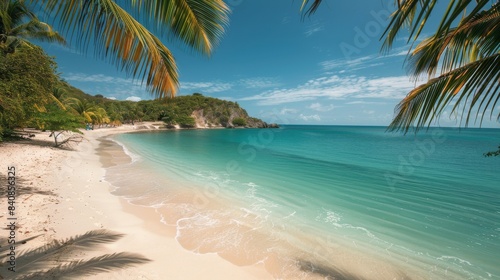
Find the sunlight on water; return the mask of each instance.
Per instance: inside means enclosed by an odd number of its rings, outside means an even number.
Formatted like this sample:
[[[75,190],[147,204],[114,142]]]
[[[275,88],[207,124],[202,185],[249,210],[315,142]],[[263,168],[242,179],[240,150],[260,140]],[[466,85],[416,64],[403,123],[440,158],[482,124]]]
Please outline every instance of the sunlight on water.
[[[293,279],[323,279],[327,277],[346,279],[494,279],[500,277],[499,257],[500,247],[500,196],[499,177],[500,159],[481,156],[500,144],[500,131],[492,129],[471,130],[433,129],[416,137],[385,133],[383,127],[287,126],[276,130],[196,130],[117,135],[115,139],[133,160],[108,165],[106,179],[117,187],[113,194],[125,197],[132,203],[155,207],[162,223],[176,229],[175,237],[184,248],[199,253],[216,253],[237,265],[265,264],[267,270],[276,278]],[[115,144],[118,152],[122,148]]]

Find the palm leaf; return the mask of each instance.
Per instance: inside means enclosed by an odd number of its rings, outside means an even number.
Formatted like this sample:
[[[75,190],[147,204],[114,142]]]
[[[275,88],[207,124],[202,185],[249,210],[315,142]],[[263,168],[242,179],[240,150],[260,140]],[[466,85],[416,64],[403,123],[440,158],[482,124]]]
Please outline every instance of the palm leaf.
[[[146,83],[146,88],[157,97],[173,96],[176,92],[178,84],[177,66],[169,49],[155,36],[132,16],[113,0],[86,0],[72,1],[48,0],[44,1],[30,0],[38,3],[47,11],[51,11],[54,16],[59,19],[59,24],[65,33],[73,36],[77,35],[76,43],[86,52],[92,42],[95,55],[112,63],[132,77],[139,79]],[[217,39],[221,38],[227,19],[228,9],[222,0],[192,0],[144,1],[134,0],[129,3],[139,14],[138,10],[143,11],[154,19],[158,26],[167,24],[171,33],[195,48],[210,54]],[[162,29],[163,35],[167,32]]]
[[[149,1],[131,0],[132,7],[141,8],[150,17],[165,24],[170,27],[169,31],[178,38],[182,40],[189,46],[191,46],[196,50],[209,55],[213,50],[222,36],[229,21],[228,15],[230,11],[228,6],[221,0],[191,0]],[[169,35],[161,25],[156,24],[157,29],[160,33]]]
[[[67,44],[65,40],[59,33],[55,32],[51,26],[37,19],[33,19],[30,21],[16,26],[10,30],[9,35],[19,37],[26,39],[35,39],[46,42],[55,42],[61,44]]]
[[[397,8],[395,12],[391,15],[391,20],[382,36],[385,37],[382,50],[386,51],[390,49],[393,43],[402,29],[408,28],[410,34],[408,42],[417,40],[431,15],[438,0],[395,0]],[[467,21],[469,17],[473,16],[483,9],[490,1],[488,0],[451,0],[437,29],[436,34],[445,34],[457,20],[461,19]],[[472,6],[473,8],[467,16],[463,16],[466,9]]]
[[[50,97],[56,104],[60,109],[65,110],[66,110],[66,107],[63,102],[64,100],[64,98],[67,92],[63,88],[59,87],[53,89],[53,92]]]
[[[420,43],[413,52],[409,59],[412,74],[416,77],[425,71],[429,76],[433,76],[440,66],[442,74],[464,65],[477,60],[483,57],[491,56],[499,51],[500,33],[500,4],[498,3],[493,5],[489,10],[483,11],[469,18],[468,21],[462,21],[458,27],[451,29],[446,34],[436,34]]]
[[[388,129],[393,131],[401,130],[406,133],[414,127],[417,132],[421,127],[430,126],[433,119],[437,119],[452,101],[456,103],[452,108],[452,113],[457,113],[461,105],[464,115],[459,119],[464,122],[464,126],[468,126],[471,120],[471,116],[476,112],[476,120],[480,115],[479,124],[481,124],[487,110],[491,111],[490,117],[492,117],[500,96],[500,54],[496,54],[468,64],[433,79],[411,91],[398,105],[396,109],[396,115]],[[500,114],[496,117],[500,118]]]
[[[6,252],[10,251],[10,246],[12,246],[8,243],[8,239],[6,238],[1,238],[0,241],[0,255],[5,256],[6,254]],[[43,234],[39,234],[39,235],[34,236],[21,240],[16,240],[16,246],[20,246],[20,244],[24,245],[25,244],[29,241],[30,241],[42,235]]]
[[[25,280],[32,279],[59,279],[63,277],[67,277],[69,278],[76,277],[91,276],[97,273],[108,272],[116,269],[120,269],[149,262],[150,260],[138,254],[128,253],[114,253],[92,258],[88,260],[73,261],[67,264],[60,265],[43,272],[34,273],[20,278]]]
[[[60,19],[59,23],[65,33],[79,35],[76,41],[84,51],[88,50],[90,42],[94,43],[94,51],[96,56],[106,59],[133,77],[138,77],[146,82],[146,88],[159,97],[175,94],[178,82],[177,69],[173,57],[168,49],[151,33],[128,13],[111,0],[93,0],[89,1],[42,1],[46,9],[53,11],[54,15]]]
[[[18,264],[17,269],[24,272],[36,270],[46,265],[48,261],[59,260],[63,260],[67,259],[69,254],[75,250],[92,250],[97,246],[103,244],[113,242],[124,236],[125,235],[106,230],[93,230],[80,235],[63,240],[57,240],[38,248],[20,252],[18,258]]]
[[[304,15],[309,15],[309,16],[315,13],[318,9],[323,0],[303,0],[300,11],[301,10],[302,11]]]

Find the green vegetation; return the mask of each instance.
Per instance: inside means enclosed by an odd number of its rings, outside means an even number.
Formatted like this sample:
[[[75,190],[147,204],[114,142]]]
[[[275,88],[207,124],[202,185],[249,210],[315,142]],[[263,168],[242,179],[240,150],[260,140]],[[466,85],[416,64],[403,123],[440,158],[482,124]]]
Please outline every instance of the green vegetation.
[[[189,116],[179,116],[181,117],[177,117],[175,121],[181,128],[192,128],[196,126],[196,123],[194,118]]]
[[[245,126],[247,123],[245,119],[240,117],[233,119],[232,123],[233,123],[234,126]]]
[[[8,135],[12,133],[14,128],[21,127],[25,127],[32,122],[36,114],[45,110],[45,106],[54,101],[53,88],[58,84],[58,78],[55,72],[55,62],[43,52],[41,48],[34,46],[19,46],[17,51],[4,57],[0,55],[0,126],[3,135]]]
[[[429,126],[443,114],[449,107],[453,113],[458,115],[462,125],[468,126],[471,121],[481,123],[485,116],[500,118],[500,112],[495,117],[494,115],[500,96],[500,23],[500,5],[499,1],[479,0],[450,0],[446,11],[435,33],[420,42],[422,32],[438,0],[406,0],[404,1],[395,1],[396,9],[384,34],[385,39],[383,49],[389,50],[402,29],[408,29],[410,33],[408,41],[417,45],[408,58],[410,72],[415,79],[423,75],[428,75],[428,82],[412,90],[396,107],[396,115],[389,127],[390,130],[401,130],[406,133],[411,129],[418,129]],[[303,10],[310,15],[317,10],[322,0],[303,0]]]
[[[237,103],[204,96],[198,93],[188,96],[179,96],[175,98],[135,102],[111,100],[99,95],[95,96],[88,95],[81,91],[60,80],[56,72],[56,63],[38,46],[19,46],[16,52],[0,57],[0,138],[18,135],[16,130],[30,127],[52,132],[56,147],[73,139],[67,137],[63,139],[58,137],[62,132],[68,131],[79,132],[80,128],[90,127],[115,126],[124,123],[133,124],[137,121],[163,121],[169,126],[178,125],[183,128],[194,128],[197,122],[206,127],[222,126],[226,127],[233,125],[238,126],[267,127],[265,123],[258,119],[250,118],[245,110],[240,107]]]
[[[50,25],[40,21],[34,13],[30,11],[23,1],[0,0],[0,55],[6,56],[8,54],[14,53],[18,47],[33,45],[26,40],[31,39],[36,39],[40,41],[55,42],[65,44],[64,38],[54,31]]]

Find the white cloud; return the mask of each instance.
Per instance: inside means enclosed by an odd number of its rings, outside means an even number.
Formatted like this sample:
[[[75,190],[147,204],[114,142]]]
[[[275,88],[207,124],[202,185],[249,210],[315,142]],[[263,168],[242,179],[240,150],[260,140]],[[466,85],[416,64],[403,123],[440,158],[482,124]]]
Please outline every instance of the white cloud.
[[[356,98],[375,98],[400,99],[404,97],[415,85],[409,81],[409,78],[405,76],[374,78],[370,78],[362,76],[350,76],[342,77],[335,75],[327,77],[321,77],[316,79],[310,80],[303,84],[293,88],[271,90],[256,95],[243,98],[242,100],[257,100],[259,105],[272,105],[289,103],[310,100],[315,100],[319,98],[335,99]]]
[[[116,100],[116,97],[105,97],[108,99],[112,100]]]
[[[281,86],[282,84],[274,78],[260,77],[256,77],[258,78],[253,78],[243,79],[239,80],[239,84],[247,88],[269,88]]]
[[[345,103],[346,104],[350,105],[359,104],[367,104],[365,105],[372,104],[379,104],[383,105],[384,104],[388,104],[385,102],[375,102],[359,100],[355,100],[357,101],[353,101]]]
[[[307,115],[301,114],[300,113],[299,118],[305,121],[321,121],[321,120],[320,116],[316,114],[314,115]]]
[[[323,70],[328,71],[339,68],[345,69],[349,68],[353,68],[362,65],[367,62],[377,59],[377,55],[368,55],[370,56],[366,56],[354,59],[349,60],[343,59],[337,59],[324,61],[319,63]]]
[[[335,108],[333,104],[325,105],[323,105],[319,103],[314,103],[307,107],[316,111],[323,112],[325,112],[333,110]]]
[[[113,97],[120,99],[130,95],[141,96],[146,93],[146,87],[141,85],[141,81],[123,78],[100,74],[89,75],[81,73],[69,73],[63,76],[66,81],[80,83],[76,86],[89,94],[94,95],[98,93],[109,97]]]
[[[232,88],[232,84],[228,83],[212,82],[183,82],[185,83],[181,83],[181,89],[195,91],[199,91],[202,93],[213,93],[226,91],[231,89]]]
[[[320,23],[317,23],[310,25],[304,34],[308,37],[312,36],[314,34],[324,30],[324,26],[319,24]]]
[[[406,56],[408,53],[408,47],[402,47],[400,48],[396,48],[391,51],[391,53],[382,56],[377,54],[368,55],[361,57],[353,59],[340,59],[328,60],[320,62],[319,64],[324,71],[338,70],[340,73],[348,71],[353,71],[383,65],[387,63],[387,59],[399,56]]]
[[[127,97],[126,100],[128,101],[132,101],[137,102],[143,100],[139,97],[135,96],[129,96],[131,97]]]
[[[279,114],[282,115],[293,114],[297,113],[297,110],[295,109],[287,108],[283,108],[280,112]]]

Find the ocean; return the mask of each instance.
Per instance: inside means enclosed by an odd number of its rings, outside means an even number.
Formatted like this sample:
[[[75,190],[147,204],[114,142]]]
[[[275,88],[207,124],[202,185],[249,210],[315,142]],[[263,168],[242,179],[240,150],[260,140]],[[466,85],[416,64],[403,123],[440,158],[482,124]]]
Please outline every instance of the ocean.
[[[278,129],[239,129],[177,130],[117,135],[102,143],[109,149],[115,149],[114,158],[106,164],[106,180],[115,186],[113,193],[134,204],[156,208],[159,222],[171,229],[172,236],[187,250],[202,254],[214,253],[237,265],[263,264],[275,279],[500,279],[500,157],[484,157],[483,153],[494,150],[500,145],[500,129],[472,129],[434,128],[414,134],[387,133],[385,127],[340,126],[301,126],[285,125]]]

